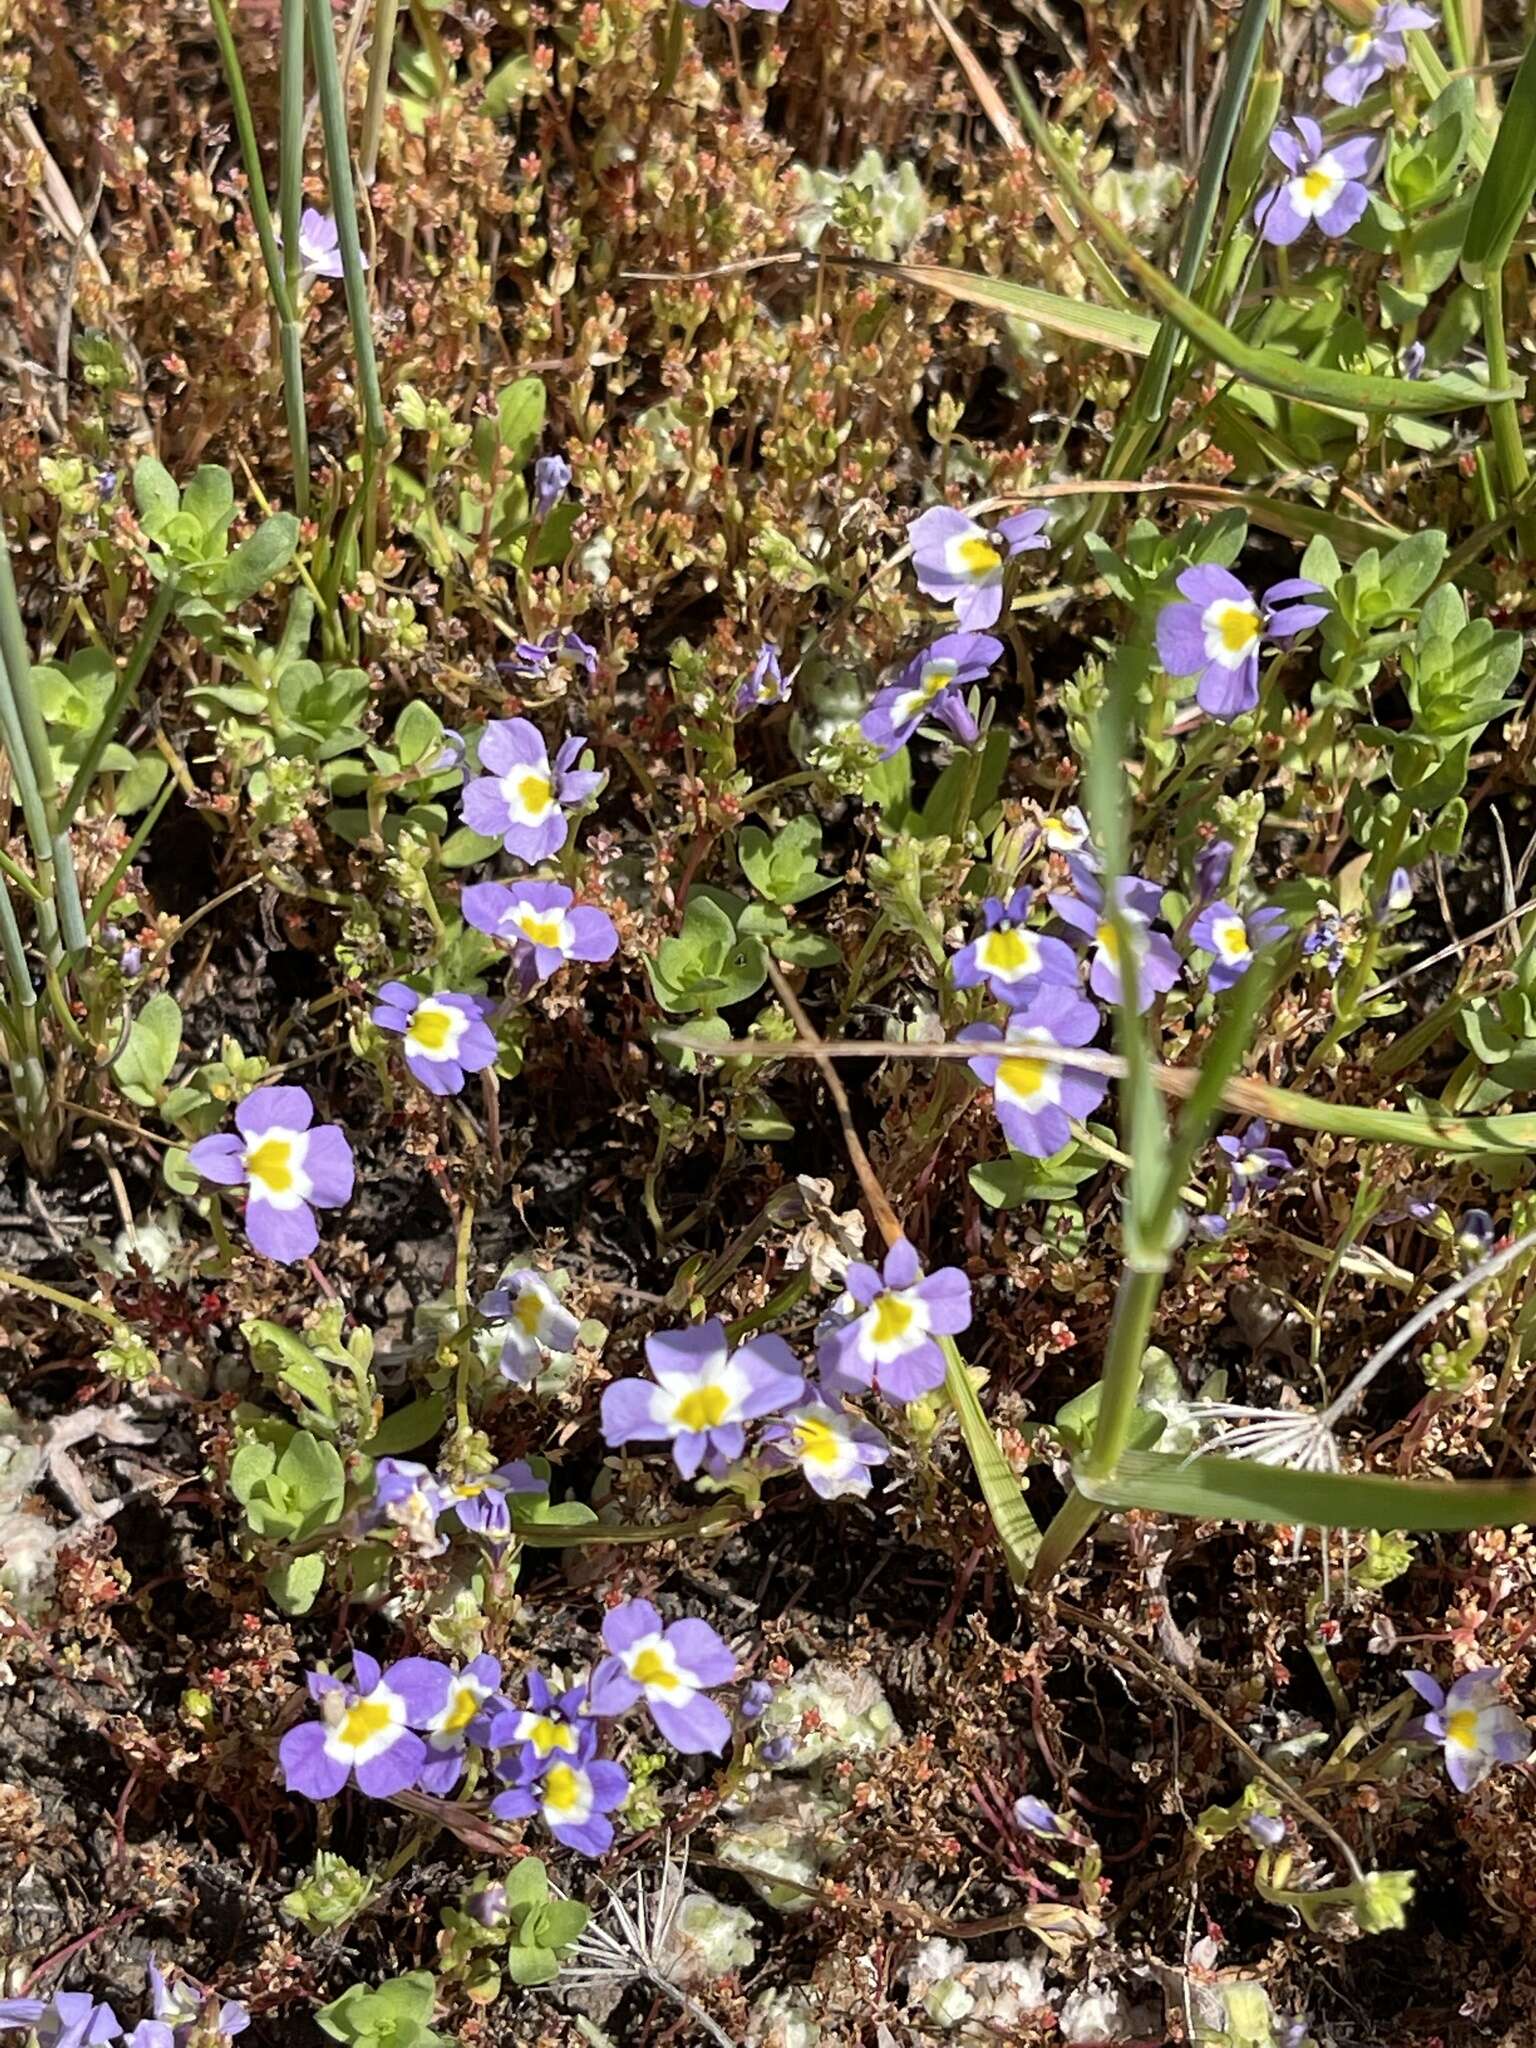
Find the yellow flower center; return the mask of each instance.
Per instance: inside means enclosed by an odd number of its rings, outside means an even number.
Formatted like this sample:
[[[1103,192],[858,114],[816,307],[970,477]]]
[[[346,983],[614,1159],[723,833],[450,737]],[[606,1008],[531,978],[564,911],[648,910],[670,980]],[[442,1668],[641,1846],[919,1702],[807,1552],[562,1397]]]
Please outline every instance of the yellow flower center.
[[[1111,966],[1118,966],[1120,949],[1119,936],[1115,927],[1106,919],[1098,925],[1095,936],[1097,944],[1103,952]]]
[[[513,1313],[513,1320],[524,1333],[531,1337],[537,1336],[542,1318],[543,1304],[536,1292],[530,1289],[519,1297]]]
[[[360,1749],[391,1725],[392,1715],[386,1703],[363,1699],[348,1709],[341,1723],[338,1739],[344,1746]]]
[[[885,1292],[878,1296],[872,1306],[873,1320],[871,1333],[872,1341],[881,1344],[898,1340],[906,1335],[913,1322],[915,1313],[912,1306],[895,1293]]]
[[[1347,48],[1349,60],[1357,63],[1363,60],[1369,51],[1374,39],[1372,30],[1367,29],[1358,31],[1347,39]]]
[[[1446,1721],[1446,1738],[1448,1742],[1462,1748],[1476,1748],[1478,1741],[1478,1715],[1473,1709],[1461,1709],[1450,1714]]]
[[[717,1385],[708,1385],[693,1389],[678,1400],[674,1412],[676,1421],[687,1431],[701,1431],[716,1427],[724,1420],[730,1404],[727,1390]]]
[[[541,1759],[558,1750],[574,1752],[577,1746],[577,1732],[572,1726],[547,1716],[525,1715],[518,1730],[519,1737],[530,1742]]]
[[[839,1463],[842,1455],[842,1445],[837,1433],[825,1422],[816,1418],[802,1418],[794,1424],[794,1438],[799,1454],[805,1463],[821,1467],[831,1467]]]
[[[1043,1087],[1048,1069],[1047,1063],[1037,1059],[1018,1056],[1002,1059],[998,1071],[998,1079],[1006,1089],[1026,1098],[1037,1095]]]
[[[1259,634],[1260,622],[1257,612],[1250,607],[1234,606],[1221,616],[1217,629],[1223,648],[1233,654],[1242,654]],[[1305,174],[1304,183],[1309,199],[1316,199],[1330,187],[1327,174],[1311,170]]]
[[[1333,182],[1328,173],[1314,166],[1308,169],[1302,176],[1303,191],[1308,201],[1315,202],[1325,196]],[[1247,643],[1247,635],[1235,639],[1229,636],[1237,629],[1234,619],[1253,620],[1253,630],[1257,628],[1257,619],[1251,612],[1228,616],[1220,628],[1225,645],[1233,652],[1240,651]]]
[[[453,1013],[445,1009],[423,1009],[415,1013],[407,1035],[416,1047],[424,1051],[435,1053],[443,1050],[451,1034],[454,1020]]]
[[[985,955],[988,967],[993,971],[1005,974],[1012,973],[1030,964],[1034,955],[1033,942],[1024,934],[1014,928],[1002,928],[989,933],[986,938]]]
[[[986,539],[973,537],[961,542],[957,550],[958,555],[967,573],[979,580],[993,573],[1001,565],[1001,557],[998,552]]]
[[[660,1651],[648,1646],[634,1660],[630,1668],[630,1675],[639,1684],[667,1691],[676,1690],[681,1681]]]
[[[521,930],[533,946],[559,950],[561,945],[561,922],[558,916],[542,916],[526,912],[520,917]]]
[[[521,801],[527,811],[537,814],[548,808],[552,797],[552,786],[549,777],[535,773],[530,773],[521,777],[518,784],[518,790]]]
[[[584,1786],[582,1777],[569,1765],[557,1764],[550,1769],[544,1781],[541,1798],[545,1808],[559,1814],[567,1814],[578,1810],[584,1802]]]
[[[247,1172],[252,1180],[258,1182],[272,1194],[287,1193],[294,1186],[294,1175],[291,1162],[292,1142],[286,1136],[274,1135],[266,1138],[246,1159]]]
[[[1218,951],[1227,961],[1244,957],[1250,951],[1245,924],[1240,918],[1217,920],[1211,931]]]
[[[442,1732],[458,1733],[466,1729],[478,1712],[481,1702],[477,1693],[470,1687],[459,1688],[452,1706],[440,1725]]]

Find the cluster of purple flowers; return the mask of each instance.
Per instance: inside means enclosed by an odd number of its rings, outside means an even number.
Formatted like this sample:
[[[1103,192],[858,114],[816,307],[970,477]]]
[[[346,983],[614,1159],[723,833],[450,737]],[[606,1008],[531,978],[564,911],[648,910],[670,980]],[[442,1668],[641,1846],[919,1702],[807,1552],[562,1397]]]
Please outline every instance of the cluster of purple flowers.
[[[953,609],[958,630],[939,637],[907,663],[893,682],[880,688],[860,723],[861,732],[887,759],[901,749],[927,718],[944,724],[967,746],[978,738],[978,723],[965,695],[968,686],[982,681],[1003,656],[1004,644],[987,630],[1001,615],[1006,565],[1022,553],[1046,548],[1047,511],[1038,509],[1012,515],[988,529],[966,511],[938,505],[922,513],[911,525],[911,550],[919,590]]]
[[[425,1557],[439,1554],[448,1547],[449,1538],[440,1527],[445,1518],[454,1517],[460,1530],[479,1536],[495,1551],[505,1545],[513,1535],[517,1499],[544,1500],[548,1485],[525,1460],[515,1460],[474,1478],[445,1479],[417,1461],[387,1456],[377,1459],[373,1472],[374,1493],[360,1514],[360,1527],[365,1533],[384,1528],[405,1530],[410,1547]]]
[[[536,1668],[525,1676],[522,1704],[505,1697],[499,1660],[481,1655],[460,1667],[423,1657],[407,1657],[385,1667],[361,1651],[353,1652],[351,1683],[314,1671],[305,1682],[320,1716],[288,1731],[280,1743],[279,1760],[287,1790],[318,1800],[335,1796],[350,1783],[370,1797],[388,1798],[411,1789],[443,1798],[461,1781],[473,1748],[487,1754],[501,1789],[490,1802],[491,1815],[505,1820],[540,1816],[555,1840],[586,1855],[601,1855],[613,1842],[612,1814],[629,1796],[629,1777],[621,1765],[601,1755],[606,1724],[643,1704],[660,1737],[681,1754],[721,1754],[730,1739],[731,1720],[710,1693],[738,1677],[737,1659],[722,1638],[702,1619],[684,1618],[667,1625],[651,1603],[632,1598],[609,1611],[602,1626],[605,1654],[581,1682],[558,1692]]]
[[[82,1992],[57,1991],[47,2000],[24,1997],[0,1999],[0,2030],[25,2030],[35,2034],[41,2048],[103,2048],[103,2044],[122,2042],[125,2048],[186,2048],[194,2035],[199,2042],[232,2038],[246,2031],[251,2021],[245,2006],[235,2001],[217,2001],[178,1976],[168,1976],[153,1956],[146,1967],[151,2012],[126,2033],[114,2009]]]
[[[891,1402],[914,1402],[941,1385],[947,1364],[939,1340],[965,1331],[971,1316],[970,1283],[957,1267],[926,1274],[914,1249],[904,1238],[889,1251],[883,1270],[856,1260],[847,1266],[844,1293],[816,1331],[816,1377],[811,1377],[782,1338],[760,1335],[733,1349],[723,1323],[714,1319],[694,1328],[655,1334],[645,1341],[650,1379],[623,1379],[604,1390],[601,1425],[608,1443],[668,1442],[680,1475],[722,1478],[747,1455],[747,1424],[765,1422],[759,1445],[768,1470],[796,1466],[824,1500],[869,1492],[873,1467],[887,1460],[890,1448],[882,1433],[848,1405],[851,1398],[873,1389]]]
[[[1122,934],[1134,946],[1137,1001],[1142,1010],[1174,985],[1182,969],[1172,933],[1160,926],[1164,890],[1143,876],[1121,877],[1116,892],[1118,921],[1112,918],[1085,827],[1066,860],[1071,889],[1050,890],[1045,900],[1064,937],[1029,925],[1034,893],[1022,886],[1006,901],[990,897],[983,906],[981,931],[953,957],[952,976],[958,988],[983,987],[1010,1012],[1005,1028],[988,1020],[965,1027],[960,1036],[991,1048],[969,1061],[972,1071],[992,1092],[997,1118],[1012,1148],[1033,1158],[1051,1157],[1070,1141],[1070,1122],[1093,1113],[1108,1092],[1104,1076],[1048,1057],[1056,1049],[1080,1050],[1092,1046],[1100,1029],[1100,1013],[1082,992],[1079,978],[1085,956],[1088,989],[1103,1004],[1122,1000]],[[1227,881],[1232,848],[1220,841],[1197,860],[1197,911],[1188,924],[1188,946],[1211,957],[1207,980],[1217,992],[1234,987],[1262,949],[1280,942],[1286,929],[1284,914],[1272,905],[1244,911],[1208,892]]]

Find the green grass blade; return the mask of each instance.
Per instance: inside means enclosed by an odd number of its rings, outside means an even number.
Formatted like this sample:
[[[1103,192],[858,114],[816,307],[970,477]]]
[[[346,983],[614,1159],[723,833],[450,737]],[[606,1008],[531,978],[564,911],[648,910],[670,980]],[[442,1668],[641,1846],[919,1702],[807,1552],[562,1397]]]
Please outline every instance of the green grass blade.
[[[1149,355],[1158,334],[1158,322],[1143,314],[1071,300],[1057,294],[949,266],[859,259],[847,266],[891,277],[1010,318],[1029,320],[1057,335],[1143,357]]]
[[[1462,275],[1476,286],[1501,273],[1536,192],[1536,44],[1529,46],[1517,70],[1483,176],[1476,189],[1461,253]]]
[[[100,761],[117,730],[123,714],[151,660],[175,600],[177,589],[175,578],[169,576],[158,586],[152,606],[64,799],[59,822],[67,830],[100,767]]]
[[[1026,1585],[1041,1542],[1041,1533],[1023,1497],[1019,1481],[1001,1449],[958,1348],[950,1337],[939,1340],[946,1362],[945,1388],[956,1414],[964,1440],[1015,1586]]]
[[[1382,1475],[1305,1472],[1222,1457],[1186,1459],[1155,1452],[1125,1452],[1112,1473],[1098,1478],[1078,1470],[1078,1488],[1104,1508],[1151,1510],[1198,1519],[1264,1523],[1296,1527],[1453,1532],[1525,1524],[1536,1520],[1536,1480],[1420,1481]]]
[[[386,448],[388,436],[379,382],[364,259],[357,224],[357,200],[352,172],[344,90],[338,65],[333,16],[327,0],[309,0],[309,24],[312,59],[319,101],[332,208],[343,269],[345,294],[353,337],[366,446],[376,454]]]
[[[1466,409],[1483,409],[1491,399],[1519,398],[1525,386],[1518,380],[1507,389],[1491,391],[1469,376],[1454,374],[1423,380],[1360,375],[1306,362],[1277,350],[1248,343],[1191,300],[1142,255],[1115,222],[1094,205],[1056,145],[1040,114],[1025,98],[1021,110],[1035,144],[1055,172],[1075,206],[1152,299],[1204,353],[1259,386],[1305,402],[1372,414],[1427,414]]]

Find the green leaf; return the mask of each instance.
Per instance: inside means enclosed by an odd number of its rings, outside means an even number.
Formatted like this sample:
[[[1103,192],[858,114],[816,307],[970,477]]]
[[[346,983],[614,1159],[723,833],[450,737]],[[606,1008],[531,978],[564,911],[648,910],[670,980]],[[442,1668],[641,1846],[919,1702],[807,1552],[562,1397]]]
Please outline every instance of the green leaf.
[[[221,563],[214,579],[211,594],[230,609],[249,599],[275,578],[291,559],[295,551],[299,530],[298,521],[292,513],[282,512],[269,517]]]
[[[385,1418],[374,1435],[361,1449],[371,1457],[396,1456],[419,1447],[432,1439],[441,1430],[444,1414],[444,1396],[435,1393],[412,1401]]]
[[[938,1340],[946,1361],[945,1390],[958,1421],[1014,1585],[1020,1587],[1028,1583],[1030,1571],[1041,1544],[1041,1533],[1025,1501],[1020,1483],[982,1407],[977,1389],[953,1338],[943,1336]]]
[[[311,1553],[275,1566],[267,1573],[265,1582],[268,1593],[283,1613],[296,1616],[307,1613],[312,1607],[324,1583],[326,1559],[320,1553]]]
[[[834,886],[834,879],[816,872],[822,845],[822,827],[813,817],[799,816],[772,836],[756,826],[743,827],[739,839],[739,857],[742,868],[755,889],[767,901],[774,904],[798,904]]]
[[[443,721],[430,706],[416,700],[404,708],[394,726],[393,745],[402,767],[411,767],[441,752],[443,741]]]
[[[500,839],[481,834],[466,826],[460,826],[446,839],[440,852],[440,864],[446,869],[455,870],[479,864],[501,851],[502,843]]]
[[[234,506],[234,490],[230,472],[222,466],[205,465],[198,468],[182,496],[181,509],[183,514],[195,520],[208,540],[217,540],[225,531],[233,518]]]
[[[182,1017],[178,1004],[168,993],[152,995],[134,1021],[125,1047],[113,1065],[113,1073],[127,1099],[143,1107],[155,1107],[160,1103],[166,1082],[179,1053],[182,1036]]]
[[[143,456],[135,463],[132,477],[134,497],[140,520],[150,537],[156,537],[180,509],[181,493],[170,473],[154,456]]]
[[[1506,101],[1486,169],[1477,186],[1462,253],[1461,272],[1468,282],[1479,286],[1501,273],[1536,192],[1536,43],[1527,48]]]
[[[1079,1491],[1104,1507],[1154,1510],[1199,1519],[1265,1523],[1299,1527],[1452,1532],[1516,1526],[1536,1520],[1536,1480],[1416,1481],[1380,1475],[1300,1471],[1214,1456],[1192,1460],[1150,1452],[1126,1452],[1111,1475],[1097,1480],[1079,1471],[1074,1474]]]
[[[497,419],[499,436],[512,469],[522,469],[535,451],[544,430],[547,402],[544,384],[539,377],[524,377],[502,389],[497,398]]]

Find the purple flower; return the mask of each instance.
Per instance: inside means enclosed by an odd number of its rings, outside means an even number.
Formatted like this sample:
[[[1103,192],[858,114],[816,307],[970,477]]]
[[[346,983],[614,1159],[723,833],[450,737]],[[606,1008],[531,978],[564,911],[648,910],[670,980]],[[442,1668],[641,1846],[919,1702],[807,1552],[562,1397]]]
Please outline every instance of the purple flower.
[[[111,2006],[97,2003],[88,1993],[58,1991],[47,2001],[26,1998],[0,1999],[0,2029],[34,2029],[41,2048],[94,2048],[117,2039],[123,2031]]]
[[[1401,0],[1390,0],[1377,8],[1369,26],[1342,35],[1327,51],[1327,65],[1322,82],[1324,92],[1336,103],[1357,108],[1372,85],[1388,71],[1402,68],[1408,60],[1403,37],[1408,31],[1433,27],[1435,15]]]
[[[1059,1817],[1044,1801],[1034,1795],[1023,1795],[1014,1802],[1013,1813],[1015,1821],[1028,1832],[1047,1838],[1067,1839],[1068,1834]]]
[[[458,1671],[434,1663],[428,1667],[439,1674],[437,1700],[429,1716],[418,1723],[425,1740],[427,1758],[417,1781],[423,1792],[446,1798],[463,1773],[467,1745],[488,1730],[486,1709],[501,1681],[501,1665],[494,1657],[482,1655],[473,1659]]]
[[[1255,708],[1259,699],[1259,649],[1264,640],[1284,642],[1308,630],[1327,616],[1327,606],[1300,602],[1320,591],[1321,586],[1305,578],[1286,579],[1270,587],[1261,603],[1230,571],[1213,564],[1199,564],[1181,573],[1174,584],[1185,602],[1171,601],[1160,610],[1155,629],[1160,662],[1171,677],[1199,676],[1195,701],[1212,717],[1227,721]]]
[[[318,276],[336,281],[344,277],[344,268],[339,247],[339,230],[333,217],[309,206],[302,211],[299,229],[301,283]],[[274,222],[274,235],[281,246],[281,233]],[[363,256],[363,268],[368,269],[368,259]]]
[[[529,1759],[539,1771],[560,1759],[588,1760],[596,1750],[597,1726],[591,1715],[585,1712],[588,1691],[585,1683],[556,1696],[541,1672],[530,1669],[525,1678],[527,1706],[503,1708],[490,1722],[485,1745],[498,1752],[528,1751],[528,1759],[519,1754],[506,1769],[498,1762],[501,1775],[523,1781]]]
[[[1363,217],[1369,203],[1366,185],[1378,150],[1374,135],[1346,138],[1326,146],[1319,124],[1304,115],[1294,117],[1294,134],[1278,128],[1270,137],[1269,150],[1290,175],[1261,196],[1253,215],[1263,239],[1274,246],[1290,246],[1315,221],[1328,238],[1341,238]]]
[[[1091,834],[1088,821],[1080,807],[1070,806],[1060,812],[1044,814],[1039,821],[1040,834],[1049,852],[1066,855],[1079,854],[1087,865],[1097,865],[1091,846]]]
[[[734,707],[738,716],[753,709],[767,707],[786,701],[788,690],[782,674],[779,647],[774,641],[764,641],[749,673],[738,688]]]
[[[658,1610],[644,1599],[631,1599],[607,1613],[601,1634],[610,1653],[593,1672],[589,1694],[590,1710],[602,1716],[618,1715],[643,1699],[660,1734],[681,1754],[721,1753],[730,1739],[730,1722],[719,1706],[704,1696],[707,1689],[732,1682],[738,1672],[735,1656],[715,1630],[701,1619],[686,1618],[664,1627]]]
[[[205,2002],[203,1996],[183,1978],[170,1983],[152,1955],[146,1967],[154,2017],[142,2020],[128,2037],[127,2048],[182,2048],[202,2018]],[[247,2029],[251,2021],[246,2007],[237,2001],[222,2001],[213,2020],[213,2034],[220,2039],[233,2038]]]
[[[783,1339],[764,1334],[731,1352],[723,1322],[713,1318],[699,1326],[648,1336],[645,1354],[654,1384],[637,1378],[617,1381],[604,1389],[601,1405],[602,1431],[610,1446],[635,1441],[670,1441],[676,1466],[683,1478],[693,1478],[707,1454],[722,1466],[740,1457],[745,1447],[744,1423],[790,1406],[803,1396],[804,1383],[798,1362]]]
[[[1294,1162],[1281,1147],[1268,1145],[1268,1125],[1265,1119],[1254,1119],[1240,1135],[1221,1135],[1216,1141],[1218,1149],[1224,1154],[1233,1189],[1231,1208],[1238,1208],[1250,1194],[1256,1196],[1270,1193],[1295,1171]]]
[[[484,1476],[449,1484],[450,1505],[456,1510],[462,1528],[481,1535],[495,1547],[509,1541],[513,1526],[512,1498],[547,1496],[548,1486],[523,1459],[505,1464]]]
[[[1051,1158],[1071,1142],[1070,1119],[1083,1119],[1101,1104],[1109,1088],[1105,1077],[1032,1055],[1029,1047],[1081,1047],[1092,1043],[1101,1022],[1096,1008],[1075,991],[1044,984],[1029,1005],[1011,1016],[1005,1035],[989,1022],[968,1026],[959,1036],[968,1040],[1002,1047],[969,1060],[972,1072],[992,1091],[994,1112],[1010,1147],[1030,1158]]]
[[[280,1263],[291,1264],[310,1256],[319,1242],[314,1208],[343,1207],[353,1195],[354,1159],[343,1131],[336,1125],[313,1126],[315,1108],[309,1093],[301,1087],[267,1086],[255,1090],[236,1107],[234,1120],[238,1134],[218,1134],[199,1140],[189,1148],[189,1162],[201,1177],[218,1185],[247,1187],[246,1228],[253,1249]]]
[[[1463,1213],[1457,1224],[1454,1241],[1456,1249],[1465,1257],[1475,1263],[1487,1257],[1493,1245],[1496,1233],[1494,1222],[1489,1212],[1478,1209],[1472,1209]]]
[[[498,672],[524,680],[541,681],[557,660],[565,660],[583,668],[589,676],[595,674],[598,664],[598,654],[594,646],[572,630],[561,634],[549,633],[539,642],[517,641],[513,658],[495,663]]]
[[[539,1813],[556,1842],[589,1856],[602,1855],[612,1844],[615,1829],[606,1815],[625,1801],[630,1788],[627,1774],[619,1764],[597,1758],[564,1758],[535,1768],[526,1750],[522,1752],[516,1784],[493,1800],[490,1811],[496,1818],[523,1818]]]
[[[319,1705],[321,1718],[288,1731],[278,1750],[286,1789],[316,1800],[333,1797],[354,1777],[358,1788],[370,1797],[387,1798],[417,1784],[428,1760],[427,1747],[415,1729],[425,1726],[441,1705],[443,1668],[424,1657],[402,1659],[384,1670],[366,1652],[352,1653],[353,1684],[347,1685],[327,1674],[312,1671],[306,1682],[311,1698]]]
[[[618,934],[608,914],[593,907],[575,904],[572,890],[553,881],[528,881],[511,884],[488,882],[468,885],[461,894],[461,910],[467,924],[512,946],[513,966],[525,994],[570,961],[605,962],[617,951]]]
[[[954,607],[956,622],[962,628],[976,632],[995,623],[1001,613],[1004,564],[1022,552],[1049,547],[1043,533],[1050,514],[1041,508],[1010,516],[989,531],[966,513],[944,505],[924,511],[912,524],[909,535],[918,587],[927,595]]]
[[[872,1425],[815,1394],[764,1429],[762,1440],[772,1465],[797,1465],[815,1494],[830,1501],[848,1495],[867,1496],[872,1484],[872,1467],[887,1461],[891,1452],[885,1436]]]
[[[818,1364],[834,1386],[875,1387],[889,1400],[911,1402],[942,1385],[946,1369],[944,1354],[935,1338],[963,1333],[971,1319],[970,1283],[959,1268],[943,1267],[926,1276],[914,1248],[904,1237],[888,1251],[882,1271],[862,1261],[850,1261],[844,1280],[857,1312],[826,1334],[818,1348]]]
[[[1194,858],[1194,905],[1201,909],[1221,896],[1229,881],[1234,850],[1233,843],[1224,839],[1217,839],[1197,852]]]
[[[1337,912],[1329,905],[1318,910],[1315,925],[1303,935],[1301,949],[1303,956],[1334,976],[1342,969],[1345,958],[1345,948],[1341,922]]]
[[[759,11],[776,15],[782,13],[788,4],[788,0],[741,0],[751,11]],[[710,4],[712,0],[688,0],[688,4],[701,11]]]
[[[1396,920],[1412,907],[1414,896],[1414,886],[1412,876],[1408,870],[1400,866],[1393,869],[1385,889],[1375,906],[1375,916],[1378,924],[1387,924]]]
[[[1120,937],[1108,915],[1103,888],[1097,876],[1079,860],[1068,859],[1075,892],[1052,892],[1047,900],[1067,926],[1093,943],[1088,982],[1093,993],[1106,1003],[1118,1003],[1123,995],[1118,961]],[[1144,1011],[1158,994],[1168,991],[1178,979],[1181,964],[1169,936],[1153,928],[1153,920],[1161,913],[1162,891],[1158,885],[1135,875],[1120,878],[1117,887],[1120,914],[1135,949],[1138,1008]]]
[[[775,1697],[776,1688],[767,1680],[753,1679],[744,1687],[738,1706],[739,1716],[743,1723],[750,1725],[760,1720]]]
[[[1259,950],[1278,941],[1286,931],[1285,914],[1275,906],[1263,906],[1245,915],[1219,899],[1203,910],[1195,919],[1189,932],[1192,943],[1213,957],[1208,977],[1211,989],[1220,992],[1235,986],[1245,975]]]
[[[1014,892],[1006,904],[992,896],[983,905],[984,931],[959,951],[952,962],[952,975],[956,988],[969,988],[985,982],[992,995],[1013,1009],[1019,1007],[1042,980],[1075,986],[1077,981],[1077,961],[1065,942],[1023,928],[1033,893],[1023,886]]]
[[[1282,1818],[1256,1810],[1248,1816],[1244,1823],[1245,1828],[1253,1840],[1266,1849],[1274,1849],[1286,1840],[1287,1830]]]
[[[543,1275],[531,1269],[515,1268],[504,1274],[498,1287],[484,1295],[478,1303],[479,1312],[494,1324],[503,1342],[497,1365],[502,1376],[516,1385],[531,1385],[553,1354],[567,1355],[574,1347],[580,1328],[579,1320],[566,1309]]]
[[[382,1527],[405,1529],[412,1549],[422,1556],[437,1556],[448,1548],[448,1539],[438,1533],[437,1522],[454,1504],[451,1492],[427,1467],[417,1462],[385,1456],[378,1459],[373,1468],[374,1494],[359,1516],[359,1527],[366,1534]]]
[[[544,519],[569,487],[573,473],[570,463],[560,454],[538,458],[534,468],[534,494],[533,517],[540,520]]]
[[[466,783],[461,798],[463,816],[470,828],[489,837],[500,837],[507,852],[531,864],[553,854],[565,844],[569,827],[566,808],[582,804],[600,789],[605,778],[601,772],[578,770],[575,765],[587,742],[578,735],[565,740],[551,763],[543,737],[529,720],[517,718],[487,723],[478,745],[479,764],[490,772]]]
[[[881,750],[882,758],[889,758],[908,742],[925,718],[941,719],[966,745],[975,741],[979,730],[961,693],[966,685],[983,679],[1004,653],[1004,644],[989,634],[964,631],[941,636],[905,666],[896,682],[881,688],[859,724],[863,736]]]
[[[1458,1790],[1469,1793],[1499,1765],[1523,1763],[1532,1751],[1532,1732],[1514,1710],[1500,1700],[1501,1673],[1497,1667],[1486,1667],[1461,1676],[1447,1692],[1428,1672],[1408,1672],[1408,1682],[1433,1710],[1412,1727],[1442,1745],[1449,1777]]]
[[[423,994],[396,980],[380,985],[380,1000],[370,1014],[374,1025],[403,1035],[405,1064],[414,1078],[428,1091],[441,1097],[461,1093],[467,1075],[492,1066],[498,1055],[497,1039],[486,1021],[495,1007],[484,997],[466,994]]]

